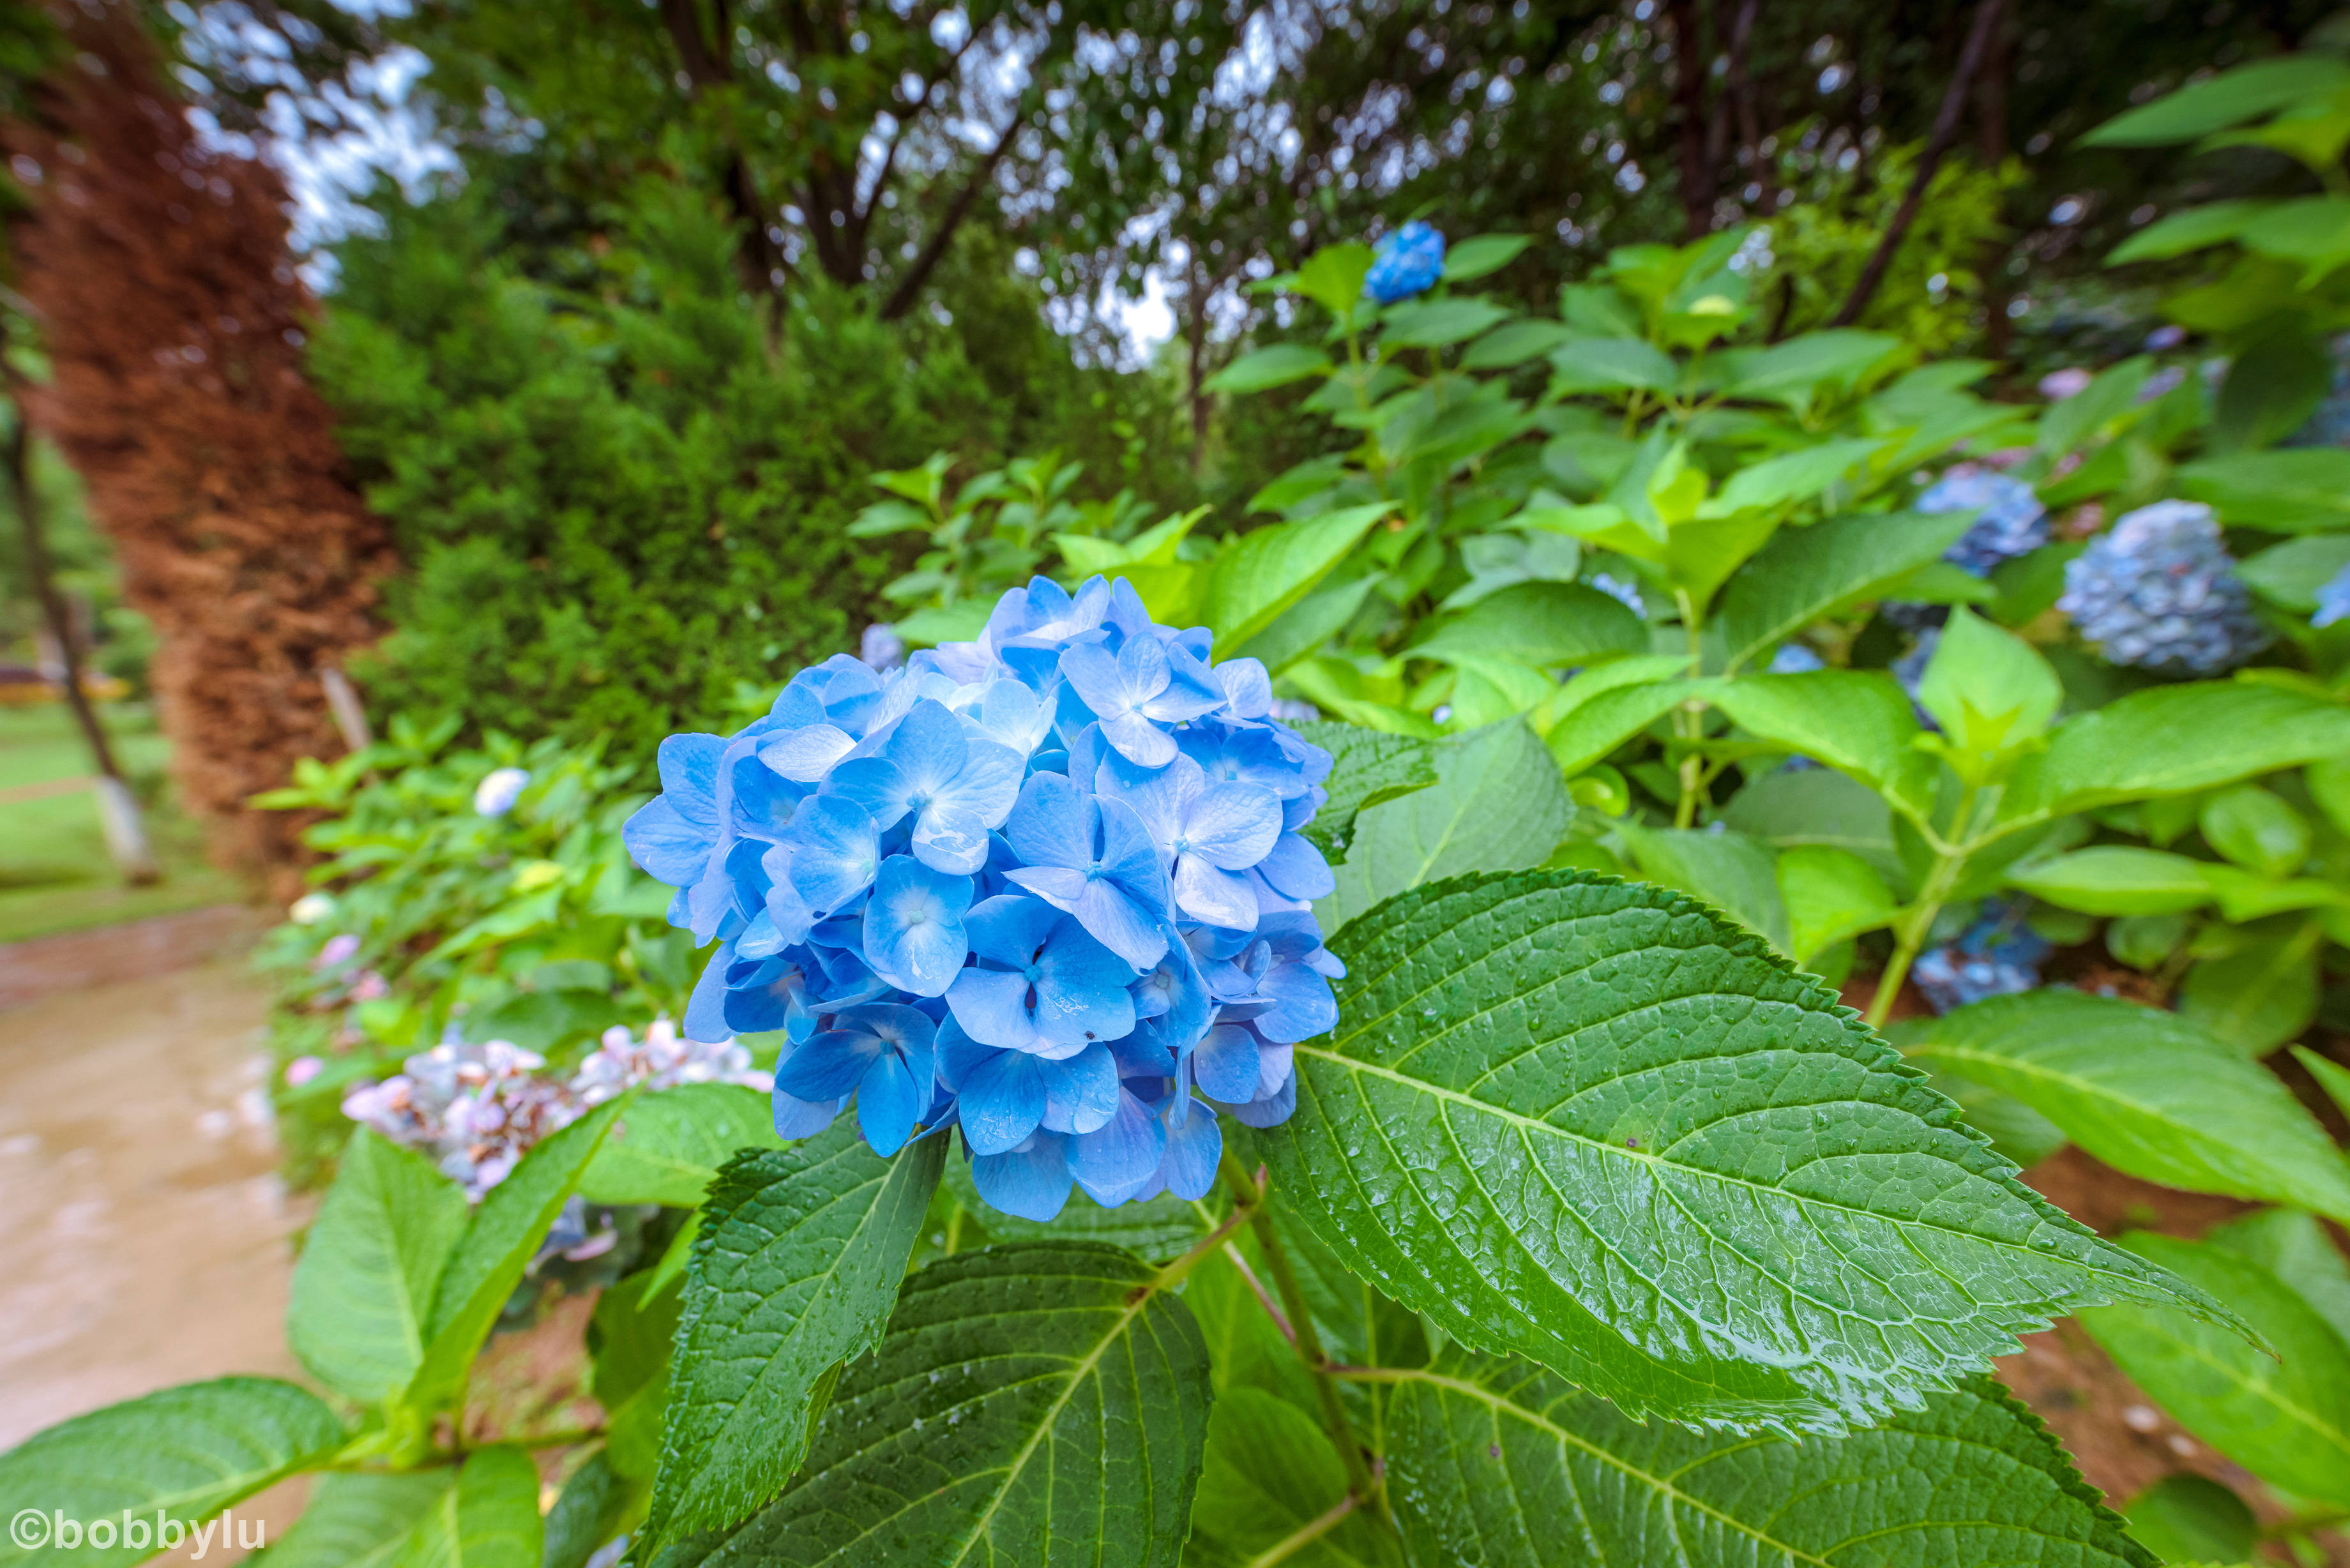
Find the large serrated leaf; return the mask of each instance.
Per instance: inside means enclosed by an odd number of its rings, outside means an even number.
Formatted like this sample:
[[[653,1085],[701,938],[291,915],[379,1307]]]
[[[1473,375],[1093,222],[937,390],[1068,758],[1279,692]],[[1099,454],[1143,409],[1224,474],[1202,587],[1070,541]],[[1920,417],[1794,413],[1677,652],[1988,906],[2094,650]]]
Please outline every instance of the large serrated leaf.
[[[917,1139],[889,1161],[875,1155],[849,1119],[843,1117],[824,1132],[783,1150],[745,1155],[724,1168],[711,1193],[690,1272],[671,1375],[674,1387],[646,1534],[650,1542],[736,1523],[781,1490],[800,1464],[834,1368],[872,1344],[888,1317],[944,1161],[945,1137]]]
[[[1898,1039],[1909,1057],[1927,1066],[1967,1077],[2031,1106],[2089,1153],[2126,1174],[2179,1189],[2292,1204],[2350,1220],[2350,1168],[2321,1126],[2276,1077],[2185,1017],[2116,1000],[2054,989],[1989,999],[1930,1022],[1906,1026]]]
[[[2129,1540],[2036,1417],[1989,1378],[1973,1379],[1877,1428],[1831,1440],[1733,1439],[1661,1423],[1636,1424],[1604,1401],[1534,1366],[1457,1357],[1435,1373],[1404,1375],[1390,1406],[1392,1486],[1425,1559],[1507,1568],[1704,1564],[1708,1568],[1957,1568],[1995,1563],[2015,1568],[2153,1568],[2155,1558]]]
[[[1834,1432],[1884,1418],[1987,1365],[2014,1336],[2091,1302],[2119,1300],[2220,1309],[2049,1206],[1825,986],[1679,895],[1577,871],[1466,877],[1393,899],[1332,939],[1350,973],[1338,985],[1340,1029],[1295,1048],[1300,1084],[1295,1118],[1261,1141],[1285,1199],[1357,1272],[1466,1344],[1529,1355],[1638,1415],[1736,1428]]]
[[[2350,1345],[2316,1308],[2260,1262],[2220,1244],[2135,1232],[2125,1242],[2226,1302],[2256,1329],[2273,1353],[2176,1314],[2119,1305],[2084,1312],[2080,1322],[2134,1381],[2198,1438],[2267,1481],[2310,1501],[2350,1508]]]
[[[229,1505],[326,1458],[343,1443],[346,1434],[329,1408],[315,1396],[286,1382],[259,1377],[231,1377],[176,1386],[86,1414],[37,1433],[0,1457],[0,1496],[13,1512],[22,1507],[83,1521],[113,1519],[126,1511],[152,1522],[158,1514],[191,1528]],[[0,1542],[0,1563],[12,1568],[71,1564],[85,1568],[137,1563],[153,1554],[154,1547],[61,1548],[45,1542],[29,1548],[13,1536]]]
[[[405,1388],[424,1357],[435,1289],[467,1220],[464,1192],[421,1156],[361,1127],[354,1132],[295,1270],[287,1314],[287,1342],[307,1369],[333,1391],[370,1405],[393,1398]]]
[[[1030,1243],[955,1255],[910,1278],[878,1353],[849,1369],[822,1421],[803,1476],[774,1503],[730,1536],[702,1536],[661,1553],[655,1567],[891,1568],[916,1563],[930,1568],[1173,1568],[1180,1554],[1201,1462],[1210,1395],[1208,1361],[1199,1330],[1179,1299],[1155,1289],[1157,1272],[1117,1250],[1084,1244]]]
[[[492,1189],[473,1214],[439,1280],[424,1355],[404,1398],[411,1408],[431,1409],[461,1395],[473,1358],[537,1249],[595,1157],[615,1119],[632,1101],[627,1096],[599,1106],[535,1145],[503,1182]]]
[[[1383,503],[1338,510],[1248,532],[1224,547],[1212,563],[1207,588],[1206,618],[1217,637],[1219,651],[1230,656],[1246,652],[1245,644],[1305,596],[1395,504]]]
[[[1732,581],[1722,596],[1711,629],[1719,642],[1723,669],[1732,673],[1819,618],[1881,593],[1922,565],[1935,560],[1968,530],[1971,514],[1855,514],[1779,534]]]
[[[1307,1410],[1259,1387],[1238,1387],[1218,1396],[1210,1423],[1203,1472],[1193,1511],[1191,1540],[1182,1557],[1186,1568],[1254,1568],[1263,1554],[1288,1545],[1276,1560],[1303,1568],[1377,1568],[1387,1561],[1371,1535],[1377,1525],[1361,1513],[1331,1517],[1348,1490],[1345,1468],[1326,1433]]]
[[[1334,766],[1323,784],[1328,797],[1302,832],[1334,862],[1346,857],[1359,811],[1437,783],[1433,743],[1412,737],[1394,735],[1333,720],[1298,725],[1301,737],[1330,753]]]
[[[1571,820],[1573,808],[1556,764],[1522,721],[1512,718],[1440,744],[1434,752],[1438,783],[1361,812],[1347,861],[1335,868],[1336,889],[1317,904],[1315,914],[1326,930],[1333,930],[1388,898],[1428,882],[1472,871],[1531,867],[1547,858]]]
[[[387,1560],[385,1568],[542,1568],[544,1524],[538,1507],[538,1471],[527,1454],[517,1448],[500,1445],[475,1450],[465,1460],[454,1482],[400,1542]]]
[[[273,1539],[255,1568],[387,1568],[423,1517],[439,1504],[456,1479],[452,1469],[438,1469],[410,1472],[349,1471],[329,1473],[317,1478],[300,1515],[282,1537]]]
[[[638,1098],[599,1147],[579,1183],[579,1192],[588,1202],[603,1204],[660,1204],[681,1208],[698,1207],[715,1171],[740,1149],[778,1147],[769,1096],[738,1084],[686,1084]]]

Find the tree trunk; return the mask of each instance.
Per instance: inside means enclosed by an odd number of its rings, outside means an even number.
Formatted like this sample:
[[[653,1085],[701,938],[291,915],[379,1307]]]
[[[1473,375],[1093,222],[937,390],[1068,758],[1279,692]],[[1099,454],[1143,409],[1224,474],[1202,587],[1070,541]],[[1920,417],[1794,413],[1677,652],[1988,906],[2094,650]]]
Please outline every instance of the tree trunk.
[[[731,127],[727,130],[728,158],[721,172],[722,188],[736,219],[746,226],[736,261],[746,288],[754,297],[778,292],[788,267],[782,250],[768,232],[773,223]],[[727,47],[728,22],[723,0],[717,0],[718,41],[714,50],[703,33],[698,0],[660,0],[659,10],[687,78],[689,99],[699,99],[706,89],[731,82],[733,76]]]
[[[302,375],[301,344],[314,310],[286,247],[285,189],[267,167],[200,147],[130,5],[118,3],[64,9],[72,54],[36,91],[36,121],[7,128],[5,151],[37,167],[33,210],[12,231],[21,290],[36,317],[53,377],[21,394],[26,415],[81,473],[94,518],[114,542],[127,600],[153,622],[161,641],[152,674],[184,801],[210,822],[216,857],[271,875],[279,892],[299,891],[299,816],[246,810],[250,795],[286,783],[295,759],[340,751],[317,672],[376,639],[377,583],[396,566],[387,533],[348,483],[327,409]]]
[[[1669,0],[1668,11],[1674,31],[1675,81],[1673,93],[1679,124],[1679,184],[1686,218],[1686,237],[1692,242],[1712,232],[1715,192],[1714,168],[1708,156],[1708,119],[1705,109],[1706,69],[1696,0]]]

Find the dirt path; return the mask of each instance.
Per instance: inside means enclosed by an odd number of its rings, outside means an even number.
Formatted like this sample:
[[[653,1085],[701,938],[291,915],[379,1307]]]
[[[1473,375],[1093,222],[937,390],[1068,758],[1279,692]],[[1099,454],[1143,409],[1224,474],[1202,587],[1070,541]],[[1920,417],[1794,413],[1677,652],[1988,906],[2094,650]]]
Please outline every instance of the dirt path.
[[[307,1213],[279,1184],[261,1081],[265,993],[236,959],[48,997],[0,1013],[0,1188],[23,1234],[0,1287],[0,1450],[65,1417],[177,1383],[237,1372],[299,1376],[281,1334],[291,1264],[286,1238]],[[254,1514],[283,1526],[296,1512],[296,1497],[282,1489],[255,1501]],[[206,1564],[225,1562],[216,1544]],[[161,1561],[188,1561],[185,1548]]]

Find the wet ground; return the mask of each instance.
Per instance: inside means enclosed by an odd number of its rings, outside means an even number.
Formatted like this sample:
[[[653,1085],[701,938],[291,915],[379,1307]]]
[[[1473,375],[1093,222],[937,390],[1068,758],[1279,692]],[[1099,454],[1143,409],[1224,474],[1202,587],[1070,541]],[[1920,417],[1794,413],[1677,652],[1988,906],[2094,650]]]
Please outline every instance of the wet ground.
[[[265,992],[234,958],[55,995],[0,1012],[0,1183],[16,1225],[0,1296],[0,1450],[57,1420],[170,1385],[235,1372],[298,1376],[281,1333],[292,1258],[287,1239],[307,1216],[308,1201],[289,1199],[278,1179],[261,1082]],[[283,1526],[297,1511],[298,1492],[282,1488],[254,1501],[253,1514]],[[187,1548],[159,1561],[191,1561]],[[228,1562],[215,1544],[205,1563]]]

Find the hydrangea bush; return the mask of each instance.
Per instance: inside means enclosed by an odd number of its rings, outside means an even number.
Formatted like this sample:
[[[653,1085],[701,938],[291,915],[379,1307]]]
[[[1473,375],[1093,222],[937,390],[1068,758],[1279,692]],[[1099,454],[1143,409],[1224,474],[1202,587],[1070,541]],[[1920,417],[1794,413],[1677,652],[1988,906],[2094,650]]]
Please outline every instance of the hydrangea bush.
[[[1217,1179],[1222,1116],[1263,1127],[1286,1118],[1296,1101],[1291,1047],[1336,1022],[1328,980],[1345,971],[1324,946],[1310,902],[1333,889],[1330,867],[1306,837],[1332,760],[1274,717],[1266,670],[1254,659],[1213,662],[1210,633],[1155,627],[1130,586],[1093,578],[1071,594],[1046,578],[1003,595],[978,640],[922,650],[884,673],[843,657],[794,678],[768,714],[733,736],[678,735],[660,748],[661,795],[629,820],[625,837],[642,867],[677,889],[671,919],[717,946],[686,1013],[688,1032],[709,1037],[784,1031],[775,1082],[775,1130],[786,1138],[816,1133],[848,1104],[875,1150],[894,1154],[918,1129],[961,1126],[980,1195],[1006,1213],[1049,1220],[1076,1184],[1104,1207],[1170,1190],[1196,1200]]]

